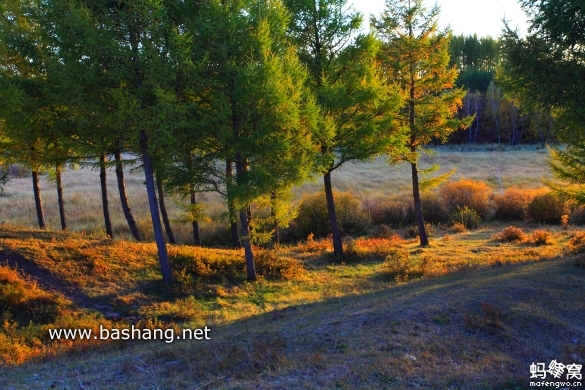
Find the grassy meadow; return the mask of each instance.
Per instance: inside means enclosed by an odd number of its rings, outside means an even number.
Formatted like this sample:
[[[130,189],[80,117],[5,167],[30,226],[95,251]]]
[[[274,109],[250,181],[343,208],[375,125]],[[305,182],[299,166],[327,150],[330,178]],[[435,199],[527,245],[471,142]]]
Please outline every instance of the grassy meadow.
[[[37,231],[29,177],[10,181],[0,199],[0,303],[0,389],[308,389],[317,388],[364,389],[528,389],[531,362],[585,363],[585,233],[572,224],[547,225],[531,222],[510,223],[487,219],[476,229],[440,224],[433,227],[429,247],[419,248],[417,237],[409,237],[408,227],[344,238],[344,257],[334,257],[329,239],[313,238],[255,250],[259,281],[245,281],[243,252],[186,245],[168,245],[177,284],[168,287],[161,282],[155,243],[131,241],[119,206],[114,173],[109,176],[111,211],[118,238],[110,241],[103,234],[98,172],[87,170],[68,171],[64,177],[66,206],[72,232],[59,232],[56,192],[49,182],[43,182],[43,198],[51,230]],[[505,169],[499,171],[504,187],[541,188],[543,178],[549,178],[546,149],[531,148],[495,150],[440,147],[437,155],[424,157],[424,164],[441,163],[443,173],[457,165],[454,181],[463,178],[485,181],[497,192],[494,166],[505,160]],[[400,200],[409,194],[409,167],[389,167],[383,158],[371,162],[347,165],[334,175],[334,185],[340,191],[351,191],[362,201],[384,197]],[[180,335],[182,329],[211,328],[211,340],[151,341],[123,340],[50,340],[49,329],[126,329],[133,326],[143,329],[164,329]],[[140,175],[126,175],[130,204],[145,233],[148,225],[147,203]],[[207,194],[209,220],[201,231],[216,229],[224,209],[220,199]],[[319,181],[294,189],[295,200],[320,189]],[[173,224],[181,243],[189,243],[189,225]],[[179,207],[169,200],[171,219],[179,219]]]
[[[496,175],[501,174],[503,187],[537,188],[543,186],[542,180],[551,178],[551,172],[547,164],[548,150],[542,147],[524,147],[520,148],[488,146],[446,146],[435,149],[436,153],[422,156],[421,161],[422,170],[438,163],[441,168],[435,175],[457,169],[451,180],[463,178],[487,182],[497,192],[498,186]],[[344,192],[350,191],[363,201],[370,199],[410,199],[411,193],[410,165],[406,164],[390,166],[385,158],[381,157],[372,161],[346,164],[332,174],[334,189]],[[63,175],[65,205],[69,230],[105,236],[99,182],[99,172],[88,168],[65,171]],[[27,227],[37,227],[37,222],[30,174],[23,172],[23,177],[12,179],[0,195],[0,222]],[[129,202],[142,235],[148,238],[152,237],[148,204],[142,173],[127,170],[125,176]],[[209,193],[201,195],[201,200],[205,205],[209,220],[202,223],[201,232],[203,241],[225,225],[226,206],[218,195]],[[107,177],[110,211],[115,237],[131,240],[131,235],[123,215],[119,200],[115,173],[110,171]],[[41,186],[47,224],[51,230],[60,230],[56,187],[42,177]],[[190,243],[190,224],[175,222],[182,219],[179,203],[187,203],[187,199],[170,199],[166,203],[177,241],[183,243]],[[321,191],[323,186],[321,176],[293,189],[293,201],[297,202],[305,194]]]

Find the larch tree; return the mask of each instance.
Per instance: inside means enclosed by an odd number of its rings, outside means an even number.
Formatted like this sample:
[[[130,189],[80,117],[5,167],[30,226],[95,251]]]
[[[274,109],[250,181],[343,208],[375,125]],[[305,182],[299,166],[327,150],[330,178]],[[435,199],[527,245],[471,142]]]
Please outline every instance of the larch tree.
[[[10,1],[0,5],[0,87],[3,91],[0,103],[0,116],[3,121],[10,146],[6,153],[16,160],[31,168],[37,218],[40,230],[46,228],[40,185],[40,175],[50,167],[61,166],[68,156],[63,154],[68,150],[59,147],[64,118],[63,109],[59,103],[59,89],[55,90],[55,69],[60,67],[54,48],[43,32],[38,14],[42,13],[43,5],[35,1],[28,2]],[[61,192],[58,186],[60,214],[62,225],[66,226]]]
[[[69,58],[72,67],[90,63],[93,67],[85,67],[88,77],[91,73],[98,81],[87,79],[78,81],[90,83],[106,93],[108,109],[100,112],[101,117],[106,118],[107,130],[115,134],[123,134],[130,150],[141,156],[151,216],[163,279],[164,283],[173,283],[173,277],[164,238],[157,202],[153,160],[157,158],[156,151],[165,151],[173,146],[172,136],[183,107],[176,99],[174,92],[179,64],[185,67],[190,66],[182,60],[187,48],[187,39],[171,21],[169,14],[169,4],[147,1],[135,1],[131,3],[114,1],[107,2],[83,1],[75,3],[54,0],[55,6],[60,5],[58,11],[66,16],[51,23],[59,26],[55,33],[66,42],[61,49],[72,54]],[[76,40],[66,38],[74,34],[78,35]]]
[[[175,102],[185,102],[184,118],[176,118],[171,145],[162,151],[171,151],[172,158],[156,159],[156,169],[164,172],[164,184],[176,191],[191,195],[196,185],[198,190],[215,189],[225,196],[231,212],[238,213],[240,226],[239,239],[245,253],[246,275],[249,280],[256,279],[249,212],[250,205],[276,188],[297,183],[303,180],[312,168],[315,159],[312,138],[317,108],[306,85],[307,74],[286,36],[287,13],[279,1],[219,1],[213,0],[201,4],[189,3],[189,7],[196,7],[198,12],[187,12],[191,17],[184,19],[181,29],[194,38],[188,43],[189,55],[184,60],[196,65],[181,83],[181,91],[174,90]]]
[[[385,83],[381,75],[377,57],[380,46],[372,35],[359,35],[363,16],[349,7],[346,0],[285,0],[292,15],[289,33],[298,47],[299,56],[309,70],[310,84],[320,108],[320,129],[316,133],[316,143],[320,151],[320,160],[329,220],[333,241],[334,255],[343,255],[341,232],[336,214],[331,173],[347,162],[367,160],[387,149],[389,143],[398,141],[393,120],[402,98],[392,84]]]
[[[403,152],[396,151],[390,158],[395,162],[406,161],[410,163],[411,171],[414,207],[421,247],[429,244],[425,226],[420,196],[421,182],[419,176],[418,158],[423,147],[434,139],[444,141],[455,129],[468,127],[473,118],[469,117],[459,119],[454,116],[462,104],[462,99],[465,94],[464,90],[452,88],[457,75],[457,69],[449,66],[449,33],[440,31],[437,25],[439,9],[436,5],[428,13],[420,0],[387,0],[385,12],[378,18],[372,18],[372,25],[384,44],[380,57],[388,79],[398,84],[407,97],[399,119],[404,131],[408,135]]]

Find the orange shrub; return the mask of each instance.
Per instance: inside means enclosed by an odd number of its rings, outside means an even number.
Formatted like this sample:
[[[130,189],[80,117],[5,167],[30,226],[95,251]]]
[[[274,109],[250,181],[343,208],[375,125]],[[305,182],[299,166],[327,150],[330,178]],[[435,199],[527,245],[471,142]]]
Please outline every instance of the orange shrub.
[[[577,253],[581,253],[585,252],[585,232],[584,232],[579,231],[574,233],[573,237],[569,240],[568,245],[568,249],[572,252]]]
[[[515,187],[511,187],[506,190],[503,195],[496,196],[494,199],[496,206],[496,217],[508,220],[526,220],[528,217],[528,206],[533,199],[538,194],[539,190],[529,189],[520,189]]]
[[[522,229],[518,228],[514,226],[509,226],[493,237],[498,241],[512,242],[517,241],[522,241],[525,239],[525,235]]]
[[[547,245],[555,243],[552,239],[551,233],[547,231],[543,230],[535,230],[532,234],[530,240],[530,242],[536,245]]]
[[[406,242],[396,234],[388,238],[360,238],[350,241],[346,246],[344,252],[346,256],[355,260],[359,260],[371,258],[385,258],[388,254],[393,252],[396,248],[401,246]]]
[[[462,179],[456,182],[451,182],[444,185],[440,190],[440,194],[443,200],[450,210],[450,212],[455,212],[458,208],[462,208],[466,206],[476,211],[480,217],[485,218],[490,208],[490,198],[492,194],[492,190],[486,183],[482,182],[464,179]]]

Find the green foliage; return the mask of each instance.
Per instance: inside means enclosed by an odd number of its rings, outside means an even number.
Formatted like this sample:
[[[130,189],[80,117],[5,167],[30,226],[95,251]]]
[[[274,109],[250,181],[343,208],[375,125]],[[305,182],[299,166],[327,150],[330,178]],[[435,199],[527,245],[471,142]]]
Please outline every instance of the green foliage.
[[[494,78],[494,72],[474,69],[463,69],[459,74],[455,83],[456,86],[472,91],[478,91],[482,93],[486,93],[490,84]]]
[[[461,35],[452,37],[449,46],[449,51],[451,60],[451,64],[455,66],[459,69],[463,69],[462,73],[468,70],[479,72],[493,72],[500,61],[499,41],[489,36],[478,38],[476,34],[467,36]],[[477,90],[472,88],[467,86],[468,89]]]
[[[313,194],[304,196],[300,204],[297,218],[295,219],[296,233],[298,237],[306,237],[312,233],[316,237],[326,237],[330,232],[330,227],[326,200],[323,192],[318,192]],[[371,223],[370,216],[360,209],[360,203],[356,196],[348,192],[334,192],[336,208],[336,212],[341,231],[345,233],[363,233]]]
[[[572,198],[582,205],[585,200],[582,187],[585,175],[582,166],[582,160],[585,153],[585,128],[583,120],[585,116],[585,53],[582,48],[585,43],[585,36],[583,26],[585,22],[585,7],[581,0],[552,0],[548,1],[524,0],[520,3],[529,16],[531,24],[528,35],[522,38],[517,32],[507,28],[502,41],[506,57],[501,78],[506,89],[518,93],[533,106],[552,111],[556,122],[556,135],[561,142],[567,144],[565,151],[555,150],[551,152],[553,174],[563,181],[562,185],[552,187],[555,192],[566,198]],[[568,183],[571,188],[565,190]]]
[[[427,13],[420,0],[409,2],[401,0],[393,0],[386,3],[386,10],[380,19],[372,19],[372,23],[383,42],[383,48],[380,57],[389,81],[397,83],[407,98],[400,121],[408,136],[406,142],[407,148],[404,152],[408,153],[396,158],[408,161],[416,161],[416,150],[422,146],[433,140],[445,141],[450,133],[459,128],[468,126],[472,118],[454,118],[465,91],[452,88],[457,74],[457,69],[449,66],[449,35],[438,30],[437,23],[439,10],[436,6]]]
[[[435,5],[428,13],[420,0],[388,0],[385,11],[378,19],[372,17],[371,24],[383,42],[383,48],[380,54],[380,59],[389,83],[396,83],[406,98],[399,120],[400,127],[407,137],[401,148],[392,150],[390,156],[393,163],[406,161],[412,164],[413,196],[418,225],[421,245],[429,245],[423,226],[423,213],[421,209],[419,191],[421,184],[418,177],[419,171],[417,164],[421,147],[432,141],[445,142],[451,133],[460,128],[468,127],[473,118],[468,116],[462,119],[456,117],[457,111],[462,104],[462,99],[465,94],[463,90],[453,88],[457,73],[457,68],[449,66],[449,33],[438,30],[438,20],[439,8]]]
[[[560,224],[562,215],[565,214],[566,209],[564,201],[551,193],[536,195],[529,204],[528,207],[528,214],[530,218],[539,223]]]
[[[456,209],[450,216],[452,223],[459,223],[463,225],[467,229],[474,229],[478,227],[481,222],[481,218],[479,214],[475,210],[470,208],[467,206],[460,207],[458,205]]]

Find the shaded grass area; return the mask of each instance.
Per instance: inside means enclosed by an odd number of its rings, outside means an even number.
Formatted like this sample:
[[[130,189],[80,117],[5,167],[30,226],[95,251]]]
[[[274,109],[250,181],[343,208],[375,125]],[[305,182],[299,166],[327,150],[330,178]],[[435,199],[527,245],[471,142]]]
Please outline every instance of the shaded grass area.
[[[332,257],[328,240],[306,242],[269,252],[267,264],[272,265],[280,259],[299,261],[291,276],[275,273],[252,284],[244,281],[241,254],[237,252],[174,246],[170,249],[180,284],[168,289],[160,284],[154,245],[98,239],[74,234],[56,234],[3,226],[0,232],[0,244],[6,253],[17,254],[41,267],[65,284],[75,286],[86,297],[73,301],[63,292],[43,288],[33,277],[1,266],[0,286],[11,289],[14,299],[1,301],[3,313],[15,311],[6,302],[30,309],[35,299],[45,299],[44,310],[54,313],[53,317],[30,313],[24,318],[4,318],[0,353],[8,354],[11,340],[34,350],[21,350],[12,363],[35,360],[17,367],[0,366],[0,387],[22,389],[49,388],[196,388],[204,385],[208,388],[463,388],[528,388],[529,363],[556,361],[582,364],[585,357],[585,268],[573,266],[573,256],[564,249],[580,232],[551,230],[552,240],[546,245],[498,241],[493,237],[506,226],[497,224],[475,231],[449,235],[448,241],[440,230],[429,248],[419,249],[415,241],[394,236],[385,240],[362,238],[345,244],[349,254],[341,259]],[[144,327],[194,328],[209,325],[212,339],[202,341],[150,342],[130,341],[107,343],[53,345],[45,339],[48,322],[64,327],[121,327],[140,323]],[[383,275],[384,264],[396,248],[407,252],[411,267],[425,266],[422,279],[404,283]],[[538,226],[525,224],[521,227],[528,233]],[[19,331],[30,339],[15,337]],[[43,353],[44,344],[52,347]],[[59,318],[79,319],[68,322]]]

